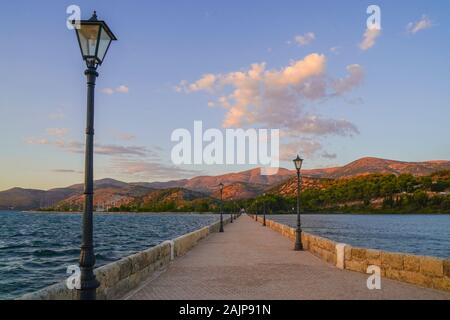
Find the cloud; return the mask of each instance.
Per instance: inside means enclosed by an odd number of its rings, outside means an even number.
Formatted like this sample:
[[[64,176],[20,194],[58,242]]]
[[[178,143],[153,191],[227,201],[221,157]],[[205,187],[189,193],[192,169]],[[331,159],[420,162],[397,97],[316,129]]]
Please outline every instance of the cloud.
[[[51,136],[58,137],[62,137],[66,136],[69,131],[69,129],[67,128],[47,128],[46,131],[47,134]]]
[[[43,138],[39,138],[29,137],[31,138],[27,138],[25,142],[28,144],[33,145],[45,145],[49,144],[49,143],[48,139]]]
[[[293,132],[293,134],[301,134],[303,133],[317,135],[319,136],[330,135],[351,136],[355,134],[359,134],[358,128],[352,123],[346,120],[342,119],[337,120],[324,118],[316,115],[310,115],[302,118],[298,123],[298,127]]]
[[[325,151],[325,153],[324,151],[321,155],[322,158],[328,159],[330,160],[335,159],[337,158],[337,154],[333,153],[334,154],[331,154]]]
[[[159,154],[164,150],[161,147],[155,146],[150,149],[145,146],[126,146],[111,144],[104,144],[96,143],[94,146],[94,151],[96,155],[102,155],[110,157],[110,166],[115,174],[122,174],[144,179],[178,179],[181,177],[188,177],[203,173],[203,171],[186,169],[170,165],[167,161],[162,161]],[[59,139],[53,140],[42,138],[31,138],[26,139],[26,143],[33,145],[45,145],[53,147],[69,153],[84,154],[85,150],[85,144],[78,141]],[[50,170],[55,173],[68,174],[79,174],[84,172],[71,169],[58,169]]]
[[[65,151],[73,153],[83,153],[84,151],[84,144],[80,142],[76,141],[65,141],[61,139],[60,140],[54,141],[49,141],[48,144],[59,148],[64,150]]]
[[[69,169],[53,169],[52,172],[57,173],[75,173],[80,174],[84,172],[80,171]]]
[[[134,135],[129,133],[123,132],[115,132],[114,135],[115,138],[119,140],[128,141],[134,140],[137,137]]]
[[[115,93],[115,90],[111,88],[105,88],[101,89],[101,92],[108,95],[111,95]]]
[[[128,87],[124,85],[121,85],[115,89],[116,92],[121,93],[129,93],[129,89]]]
[[[347,74],[341,78],[334,78],[326,74],[326,58],[324,54],[312,53],[301,59],[293,61],[288,65],[278,69],[268,69],[266,63],[254,63],[247,69],[223,74],[207,75],[192,83],[185,81],[180,83],[179,92],[191,93],[202,91],[208,93],[216,102],[207,104],[211,106],[218,105],[226,110],[223,122],[223,128],[233,128],[258,127],[280,129],[282,150],[280,151],[286,158],[297,152],[301,152],[307,156],[318,155],[322,147],[320,140],[328,136],[336,136],[349,137],[359,134],[358,126],[345,119],[334,119],[321,115],[312,106],[318,102],[332,99],[346,94],[362,84],[365,75],[362,67],[356,63],[346,67]]]
[[[299,141],[285,143],[280,145],[280,161],[290,161],[298,154],[305,158],[312,159],[320,157],[330,160],[337,158],[337,154],[328,152],[323,150],[323,146],[320,142],[310,139],[306,138]]]
[[[309,32],[302,35],[298,35],[294,37],[294,42],[298,44],[300,46],[304,46],[308,45],[316,39],[315,35],[313,32]]]
[[[116,156],[136,156],[140,157],[155,156],[155,152],[143,146],[125,146],[110,144],[100,144],[96,143],[94,147],[94,152],[99,155]],[[77,141],[66,141],[62,139],[56,140],[52,140],[36,138],[28,138],[26,141],[27,144],[34,145],[50,145],[71,153],[85,153],[85,144]]]
[[[290,161],[298,154],[303,156],[301,157],[311,158],[315,157],[316,153],[322,149],[322,146],[320,142],[315,141],[307,139],[304,139],[298,142],[293,142],[285,143],[280,145],[280,160],[285,161]]]
[[[120,93],[125,94],[129,93],[129,87],[125,85],[121,85],[115,88],[109,88],[109,87],[101,89],[101,92],[108,95],[112,95],[116,93]]]
[[[362,67],[358,65],[351,65],[347,67],[348,75],[341,79],[330,79],[325,75],[326,59],[324,55],[313,53],[297,61],[293,61],[287,66],[277,70],[268,70],[265,63],[253,63],[248,70],[227,73],[208,76],[211,81],[196,81],[194,86],[185,81],[181,83],[182,91],[189,93],[199,91],[199,83],[202,83],[201,89],[217,97],[216,103],[227,110],[223,123],[224,127],[236,127],[252,125],[264,125],[268,128],[277,128],[292,132],[322,135],[332,134],[347,135],[357,133],[357,128],[346,121],[329,119],[306,111],[307,102],[341,95],[360,85],[364,77],[364,73]],[[204,75],[201,80],[205,79]]]
[[[376,41],[376,40],[381,34],[381,29],[375,28],[367,28],[364,34],[363,39],[359,46],[361,50],[365,51],[371,48],[375,45]]]
[[[345,102],[350,105],[360,105],[364,104],[364,99],[361,97],[356,97],[354,98],[346,99]]]
[[[235,127],[245,124],[253,124],[259,122],[264,122],[264,107],[265,101],[275,101],[280,102],[279,107],[283,108],[283,100],[288,99],[291,91],[295,91],[307,97],[313,97],[323,95],[323,83],[317,79],[313,79],[313,77],[323,75],[325,68],[325,56],[317,54],[313,54],[306,56],[303,60],[294,61],[289,65],[279,70],[266,70],[266,63],[253,63],[247,71],[240,71],[208,76],[204,76],[198,81],[191,84],[184,82],[184,91],[188,93],[203,90],[210,93],[215,92],[221,92],[226,93],[228,86],[233,90],[230,94],[224,94],[219,96],[217,101],[218,105],[225,107],[228,111],[224,121],[224,127]]]
[[[340,48],[339,46],[336,46],[332,47],[328,50],[331,50],[329,51],[336,55],[338,55],[340,52]]]
[[[299,85],[307,79],[311,77],[321,75],[325,70],[325,65],[326,59],[324,55],[314,53],[307,56],[304,59],[295,61],[288,66],[280,70],[267,71],[264,76],[269,85],[283,87],[281,86]],[[249,73],[250,77],[257,80],[261,79],[262,73],[264,71],[265,65],[254,65],[253,69]]]
[[[417,32],[431,28],[433,25],[433,24],[429,17],[425,15],[422,15],[422,16],[419,20],[415,22],[411,22],[407,25],[406,29],[409,34],[416,34]]]
[[[61,120],[65,118],[65,115],[61,109],[56,110],[54,113],[49,114],[49,119],[54,120]]]
[[[113,159],[112,166],[122,174],[131,175],[138,178],[145,179],[177,179],[191,177],[197,175],[204,173],[198,170],[194,170],[184,169],[178,166],[167,165],[163,163],[159,162],[155,162],[144,160],[120,159]]]
[[[108,145],[103,145],[97,144],[94,149],[96,154],[109,155],[129,155],[142,156],[146,156],[150,153],[148,149],[146,147],[140,146],[130,146]]]
[[[192,92],[203,90],[208,90],[212,88],[216,80],[216,76],[213,74],[204,74],[202,78],[193,83],[189,85],[189,91]]]
[[[361,66],[357,64],[353,64],[346,67],[348,74],[345,78],[335,80],[332,85],[337,94],[342,94],[351,90],[356,87],[360,86],[364,78],[364,71]]]

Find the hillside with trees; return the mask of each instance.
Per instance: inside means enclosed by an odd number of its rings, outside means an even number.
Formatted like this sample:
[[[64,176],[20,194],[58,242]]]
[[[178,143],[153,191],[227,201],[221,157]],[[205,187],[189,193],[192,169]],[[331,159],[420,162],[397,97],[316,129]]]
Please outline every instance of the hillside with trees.
[[[311,183],[310,178],[304,179],[308,182],[305,186],[302,182],[301,203],[302,211],[309,212],[360,212],[425,213],[450,213],[450,171],[440,171],[427,176],[416,177],[410,174],[395,175],[391,174],[375,174],[344,179],[316,179],[315,183]],[[257,207],[261,208],[261,203],[265,203],[273,212],[291,212],[296,205],[297,182],[295,177],[272,189],[265,196],[261,196],[246,203],[254,211]]]

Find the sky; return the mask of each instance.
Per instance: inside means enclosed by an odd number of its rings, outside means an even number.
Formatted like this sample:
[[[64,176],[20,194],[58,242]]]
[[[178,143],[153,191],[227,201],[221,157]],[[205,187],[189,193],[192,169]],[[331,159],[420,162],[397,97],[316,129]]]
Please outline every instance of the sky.
[[[95,112],[95,178],[114,178],[125,181],[164,181],[202,175],[212,175],[248,169],[250,165],[174,165],[171,160],[171,133],[180,127],[193,131],[194,121],[203,121],[204,128],[257,128],[280,129],[281,167],[292,168],[291,160],[299,152],[305,159],[304,168],[316,168],[343,165],[362,157],[371,156],[405,161],[450,160],[450,89],[450,3],[446,1],[235,1],[55,1],[15,1],[2,2],[0,36],[1,41],[0,114],[2,133],[0,140],[0,190],[16,187],[47,189],[83,182],[86,97],[85,68],[74,32],[66,27],[68,5],[78,5],[85,20],[96,10],[99,18],[106,21],[119,40],[112,44],[104,62],[98,70]],[[381,30],[367,29],[367,6],[377,4],[381,11]]]

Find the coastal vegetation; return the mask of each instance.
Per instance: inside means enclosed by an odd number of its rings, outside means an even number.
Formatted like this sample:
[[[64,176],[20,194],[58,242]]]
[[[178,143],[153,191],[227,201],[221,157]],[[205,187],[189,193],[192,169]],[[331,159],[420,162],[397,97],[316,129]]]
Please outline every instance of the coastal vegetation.
[[[450,171],[440,171],[427,176],[416,177],[410,174],[395,175],[391,174],[374,174],[342,179],[314,179],[312,183],[308,177],[303,179],[309,181],[300,194],[301,212],[319,213],[450,213]],[[172,188],[158,191],[130,203],[110,208],[106,211],[114,212],[218,212],[220,208],[220,201],[216,198],[208,196],[202,193],[191,191],[181,188]],[[241,208],[245,208],[249,212],[262,212],[265,208],[267,213],[294,213],[296,206],[296,179],[293,178],[269,190],[263,195],[248,199],[232,200],[225,200],[223,206],[224,212],[235,212]],[[68,211],[68,207],[59,207],[58,210]]]
[[[450,213],[450,171],[440,171],[427,176],[417,177],[410,174],[395,175],[391,174],[375,174],[344,179],[325,179],[314,187],[303,190],[300,197],[302,211],[311,212],[353,212],[366,213],[377,212],[384,213],[388,212],[395,213]],[[251,201],[250,207],[253,211],[264,202],[273,212],[290,212],[296,205],[296,187],[285,193],[279,191],[284,189],[277,187],[268,194]],[[296,185],[294,179],[286,183]]]

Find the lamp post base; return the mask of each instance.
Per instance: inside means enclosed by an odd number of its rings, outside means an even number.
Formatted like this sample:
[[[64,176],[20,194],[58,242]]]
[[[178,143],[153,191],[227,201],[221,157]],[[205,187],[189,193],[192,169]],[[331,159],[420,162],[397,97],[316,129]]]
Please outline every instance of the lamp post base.
[[[301,231],[297,230],[296,233],[296,239],[294,249],[296,251],[303,251],[303,246],[301,240]]]
[[[219,232],[222,232],[220,233],[224,232],[223,223],[223,218],[221,214],[220,219],[220,227]]]
[[[78,299],[81,300],[96,300],[96,291],[100,284],[96,279],[95,276],[94,277],[87,281],[81,284],[81,289],[78,290]]]

